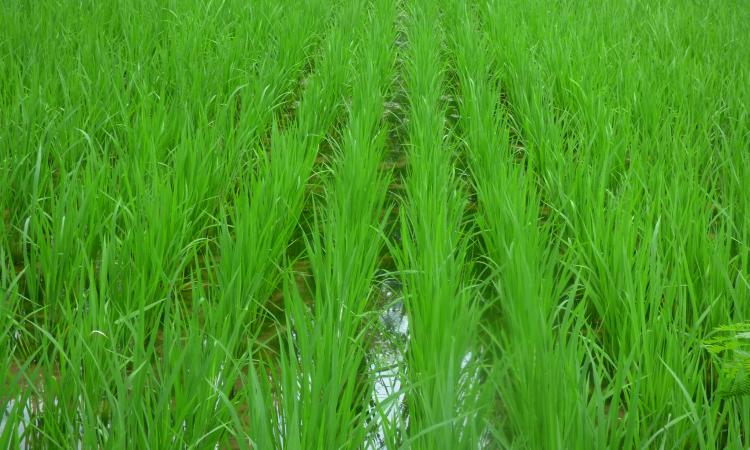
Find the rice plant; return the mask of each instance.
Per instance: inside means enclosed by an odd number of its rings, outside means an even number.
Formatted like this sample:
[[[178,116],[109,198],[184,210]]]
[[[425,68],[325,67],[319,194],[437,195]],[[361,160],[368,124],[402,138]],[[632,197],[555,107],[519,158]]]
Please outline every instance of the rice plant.
[[[590,1],[356,0],[277,2],[271,0],[54,2],[20,0],[0,5],[0,448],[242,448],[246,449],[743,448],[750,446],[747,327],[750,310],[750,61],[750,7],[743,1],[710,2],[614,0],[605,7]]]

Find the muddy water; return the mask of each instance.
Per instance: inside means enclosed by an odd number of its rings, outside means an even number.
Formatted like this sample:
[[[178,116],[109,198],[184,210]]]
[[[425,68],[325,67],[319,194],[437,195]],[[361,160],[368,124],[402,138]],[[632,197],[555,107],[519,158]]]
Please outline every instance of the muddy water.
[[[380,315],[381,330],[376,339],[371,354],[370,368],[375,375],[375,380],[371,402],[371,406],[375,416],[375,425],[367,446],[367,450],[378,450],[388,447],[387,436],[398,436],[398,431],[404,430],[408,420],[404,400],[405,353],[409,334],[409,328],[408,319],[405,312],[399,283],[393,279],[384,281],[381,291],[381,296],[383,300],[383,309]]]
[[[0,438],[10,437],[9,444],[15,444],[17,447],[7,447],[22,450],[38,448],[38,445],[28,440],[26,431],[33,429],[34,425],[33,421],[43,412],[44,406],[43,402],[28,398],[24,400],[20,398],[8,400],[4,406],[2,416],[0,416]],[[79,450],[83,448],[82,441],[83,429],[79,428],[79,439],[76,448]],[[15,438],[11,437],[12,435],[5,436],[8,427],[15,425]],[[57,400],[54,400],[53,408],[59,407]]]
[[[21,449],[25,449],[29,448],[28,444],[23,436],[25,431],[30,425],[33,412],[33,405],[29,402],[22,403],[19,399],[10,399],[4,406],[3,412],[0,418],[0,436],[4,436],[8,427],[10,422],[16,425],[16,436],[18,444]]]
[[[371,352],[371,361],[370,368],[375,375],[374,388],[371,403],[376,422],[366,447],[369,450],[377,450],[402,447],[401,437],[408,427],[409,417],[405,402],[405,385],[407,372],[406,353],[409,343],[409,322],[405,309],[400,284],[395,278],[384,281],[381,293],[383,307],[379,317],[383,330],[379,333]],[[470,351],[463,356],[460,367],[462,371],[460,385],[465,391],[476,394],[476,388],[481,381],[474,354]],[[479,445],[480,449],[491,448],[487,434]],[[466,417],[463,422],[463,426],[467,426],[471,417]],[[397,442],[386,440],[389,436]],[[467,400],[462,398],[461,402]]]

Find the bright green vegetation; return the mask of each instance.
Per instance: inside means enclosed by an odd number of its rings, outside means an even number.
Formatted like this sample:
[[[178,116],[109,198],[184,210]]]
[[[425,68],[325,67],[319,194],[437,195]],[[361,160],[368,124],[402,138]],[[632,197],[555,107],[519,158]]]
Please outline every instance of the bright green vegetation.
[[[750,448],[750,142],[750,5],[743,1],[617,0],[610,2],[477,0],[141,1],[20,1],[0,5],[0,448],[475,449]],[[377,403],[379,344],[387,334],[382,312],[403,302],[409,337],[398,341],[403,358],[395,360],[401,390]],[[383,285],[398,286],[390,300],[382,296]],[[400,418],[387,417],[397,403]]]

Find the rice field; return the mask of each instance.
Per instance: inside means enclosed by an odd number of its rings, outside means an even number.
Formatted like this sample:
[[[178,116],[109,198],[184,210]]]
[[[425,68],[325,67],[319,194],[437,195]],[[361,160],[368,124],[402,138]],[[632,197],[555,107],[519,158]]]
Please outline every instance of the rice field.
[[[750,4],[741,0],[615,0],[602,4],[588,0],[399,0],[43,1],[21,0],[0,3],[0,449],[107,449],[748,449],[750,439]]]

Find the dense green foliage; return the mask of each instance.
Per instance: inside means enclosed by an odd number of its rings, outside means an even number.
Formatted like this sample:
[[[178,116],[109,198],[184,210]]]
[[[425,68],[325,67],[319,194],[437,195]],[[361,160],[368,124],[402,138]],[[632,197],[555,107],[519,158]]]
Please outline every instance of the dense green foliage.
[[[545,1],[475,0],[401,0],[45,1],[19,0],[0,4],[0,448],[478,449],[749,448],[750,438],[750,328],[750,299],[750,4],[744,1],[614,0],[604,6],[588,0]],[[384,401],[373,401],[381,375],[378,350],[387,336],[382,313],[404,306],[409,337],[394,341],[399,389]]]

